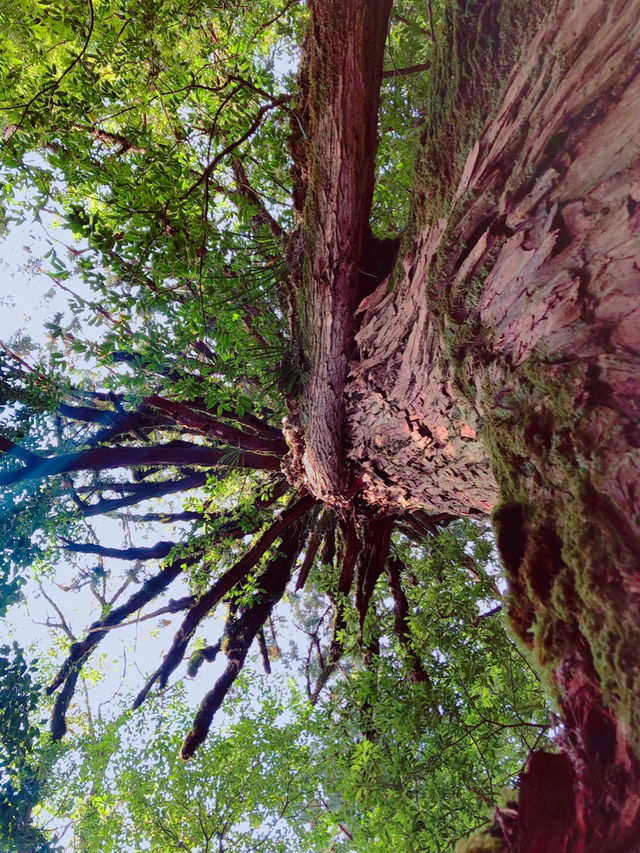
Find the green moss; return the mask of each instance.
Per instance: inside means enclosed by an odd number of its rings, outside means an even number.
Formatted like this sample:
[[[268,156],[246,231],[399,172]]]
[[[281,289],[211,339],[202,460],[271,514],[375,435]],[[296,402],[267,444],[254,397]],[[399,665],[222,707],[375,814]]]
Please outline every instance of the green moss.
[[[510,586],[509,614],[517,636],[534,651],[536,665],[552,694],[557,690],[555,673],[560,662],[570,660],[581,667],[596,696],[600,691],[605,704],[628,726],[636,749],[640,751],[640,659],[640,625],[634,617],[620,574],[637,571],[637,554],[628,523],[598,486],[606,476],[599,449],[604,436],[613,441],[621,427],[614,411],[590,399],[588,369],[580,364],[551,364],[531,359],[518,368],[494,362],[486,374],[481,396],[486,418],[483,435],[502,494],[502,502],[495,514],[498,541]]]
[[[432,222],[449,209],[450,199],[457,184],[469,151],[490,116],[495,113],[501,102],[508,79],[508,73],[526,34],[550,4],[544,1],[516,0],[509,2],[495,2],[491,0],[459,0],[450,6],[439,42],[440,52],[427,102],[426,128],[422,138],[422,154],[419,161],[420,183],[428,200],[427,215]]]

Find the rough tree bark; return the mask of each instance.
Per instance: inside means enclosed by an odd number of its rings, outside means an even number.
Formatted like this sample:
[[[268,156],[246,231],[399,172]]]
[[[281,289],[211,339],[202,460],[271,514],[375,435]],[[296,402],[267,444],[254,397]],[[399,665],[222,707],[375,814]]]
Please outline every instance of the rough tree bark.
[[[640,494],[638,490],[640,379],[640,156],[640,6],[633,0],[560,0],[540,2],[460,2],[450,21],[450,50],[439,57],[442,101],[449,109],[426,137],[414,222],[392,275],[362,302],[354,320],[359,264],[368,229],[381,51],[388,3],[314,3],[302,80],[311,150],[298,146],[298,197],[307,199],[301,212],[306,264],[297,296],[309,375],[298,407],[293,409],[288,435],[296,461],[290,465],[290,478],[339,511],[365,518],[416,509],[469,515],[494,511],[499,546],[509,581],[509,619],[554,695],[565,726],[563,753],[533,756],[522,781],[519,808],[498,813],[493,831],[476,839],[468,850],[567,853],[640,850]]]
[[[344,391],[348,361],[354,349],[354,312],[357,305],[374,186],[378,104],[391,0],[367,0],[345,4],[342,0],[319,0],[310,4],[310,24],[305,42],[301,93],[306,121],[305,137],[314,144],[302,147],[298,159],[298,186],[296,194],[302,225],[299,240],[305,261],[297,285],[295,331],[310,368],[305,390],[290,422],[289,437],[300,451],[295,477],[328,505],[348,510],[352,486],[344,460],[345,402]]]

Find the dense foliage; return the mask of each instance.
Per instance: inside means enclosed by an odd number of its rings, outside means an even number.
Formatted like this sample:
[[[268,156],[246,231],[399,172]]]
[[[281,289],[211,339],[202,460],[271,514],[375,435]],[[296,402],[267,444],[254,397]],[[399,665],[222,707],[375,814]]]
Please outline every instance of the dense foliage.
[[[306,119],[292,68],[300,56],[307,11],[300,2],[236,4],[179,0],[21,1],[0,4],[3,227],[35,218],[45,227],[49,249],[31,265],[69,295],[69,311],[50,318],[48,344],[7,341],[1,356],[2,601],[11,605],[25,587],[49,596],[62,654],[41,668],[50,696],[53,740],[71,734],[55,768],[47,735],[36,767],[33,724],[26,724],[21,773],[45,789],[39,820],[53,834],[69,819],[77,850],[356,850],[439,851],[486,819],[488,805],[512,782],[549,726],[537,683],[500,621],[497,576],[485,527],[444,514],[408,512],[402,517],[347,517],[294,488],[282,425],[307,377],[291,329],[291,270],[299,266],[291,150],[304,138]],[[402,1],[394,6],[383,77],[378,160],[370,228],[378,235],[397,238],[411,216],[413,163],[428,102],[429,74],[443,4]],[[140,710],[97,715],[73,699],[92,677],[90,656],[116,629],[150,619],[175,630],[130,699]],[[294,678],[286,693],[240,672],[255,639],[267,670],[275,658]],[[196,710],[178,685],[185,676],[202,676],[215,660],[216,680]],[[94,620],[79,633],[65,617],[65,596],[91,596]],[[34,710],[32,687],[19,663],[19,670],[23,712]],[[19,839],[15,817],[8,817],[5,831]],[[220,707],[223,719],[205,738]],[[309,641],[302,649],[293,624]],[[29,817],[36,789],[22,810]],[[211,619],[223,610],[224,626]]]

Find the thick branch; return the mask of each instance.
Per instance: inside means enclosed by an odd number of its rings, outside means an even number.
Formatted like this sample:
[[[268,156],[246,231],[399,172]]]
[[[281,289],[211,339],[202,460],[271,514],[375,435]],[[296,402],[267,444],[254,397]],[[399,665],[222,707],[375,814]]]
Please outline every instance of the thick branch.
[[[209,448],[177,441],[164,445],[142,447],[92,448],[71,453],[65,453],[35,461],[18,470],[0,472],[0,485],[10,485],[63,473],[70,473],[86,470],[101,470],[125,467],[149,466],[153,467],[176,466],[193,466],[214,467],[229,460],[229,451]],[[260,470],[279,470],[280,466],[279,461],[274,457],[247,452],[235,455],[232,461],[235,467],[245,467]]]
[[[304,559],[299,571],[294,592],[297,592],[303,588],[305,584],[310,571],[323,538],[324,532],[324,526],[321,520],[312,534],[309,539]]]
[[[65,539],[63,548],[69,552],[91,554],[106,558],[141,561],[164,558],[170,553],[171,549],[176,547],[176,542],[161,541],[150,547],[133,547],[124,549],[112,548],[89,542],[83,543],[76,543]]]
[[[155,394],[145,399],[147,403],[157,409],[169,415],[172,420],[179,424],[215,437],[231,445],[247,450],[282,456],[286,453],[288,449],[283,437],[266,437],[250,435],[199,410],[191,408],[188,404],[166,399]]]
[[[38,466],[42,461],[42,457],[18,445],[4,436],[0,436],[0,453],[7,454],[19,459],[28,466]]]
[[[111,610],[91,625],[85,638],[71,645],[68,657],[47,689],[47,693],[51,695],[64,681],[64,686],[57,698],[52,716],[51,729],[54,740],[60,739],[66,732],[66,712],[74,691],[80,669],[95,647],[110,629],[122,622],[133,613],[139,610],[162,593],[183,570],[184,565],[191,565],[202,557],[202,551],[177,560],[146,581],[124,604]]]
[[[384,567],[388,555],[393,523],[392,518],[385,518],[372,521],[365,526],[364,534],[366,543],[360,554],[356,582],[356,608],[358,612],[361,638],[368,607],[375,588],[376,583]]]
[[[206,738],[214,715],[219,708],[233,682],[241,670],[253,640],[271,614],[274,606],[281,598],[291,575],[292,568],[299,551],[304,526],[299,522],[291,523],[282,539],[281,552],[271,559],[265,572],[259,577],[258,582],[263,592],[251,607],[244,610],[237,616],[232,612],[227,623],[225,653],[228,659],[227,668],[214,687],[205,697],[194,720],[193,726],[186,738],[181,753],[183,759],[190,759],[197,748]]]
[[[107,498],[99,500],[92,504],[81,503],[80,510],[84,517],[91,517],[97,515],[104,514],[154,498],[203,487],[207,481],[207,473],[193,475],[177,480],[165,480],[160,482],[113,484],[114,487],[125,487],[128,494],[119,498]],[[196,517],[202,517],[201,513],[195,513]],[[106,485],[105,490],[109,490],[110,486]]]
[[[383,79],[387,79],[392,78],[408,76],[429,70],[431,66],[431,61],[419,64],[413,65],[401,68],[393,68],[384,71],[382,75]]]
[[[350,519],[340,525],[340,560],[342,568],[337,587],[337,594],[332,597],[334,608],[334,620],[328,657],[319,675],[313,692],[310,697],[310,701],[315,704],[323,688],[336,666],[342,655],[344,648],[344,635],[346,627],[346,605],[353,583],[355,568],[360,546],[354,522]]]
[[[93,543],[77,543],[63,539],[65,550],[80,553],[91,554],[107,558],[134,560],[160,559],[167,556],[176,543],[172,542],[159,542],[152,546],[126,549],[112,548]],[[247,529],[231,512],[205,516],[210,524],[222,522],[213,535],[208,535],[207,542],[209,546],[226,539],[238,539],[246,535]],[[288,485],[285,480],[279,480],[267,497],[262,497],[255,501],[252,509],[258,513],[265,510],[284,494]],[[206,518],[203,513],[187,513],[164,515],[160,513],[152,513],[142,517],[143,520],[162,521],[191,520],[194,516],[198,521]]]
[[[421,661],[412,644],[409,620],[409,605],[401,583],[401,574],[404,568],[403,564],[398,558],[392,557],[387,560],[386,567],[386,572],[394,603],[394,630],[405,656],[409,677],[414,682],[426,682],[430,681]]]

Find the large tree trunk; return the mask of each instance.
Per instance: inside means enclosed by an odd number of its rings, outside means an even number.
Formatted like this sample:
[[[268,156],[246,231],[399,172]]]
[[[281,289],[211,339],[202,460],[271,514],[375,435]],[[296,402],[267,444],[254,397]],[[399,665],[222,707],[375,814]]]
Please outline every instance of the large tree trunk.
[[[640,10],[634,1],[468,2],[450,20],[449,53],[441,56],[438,118],[426,136],[414,228],[392,276],[360,305],[361,323],[353,353],[355,298],[371,200],[375,121],[387,3],[314,4],[303,80],[308,88],[308,126],[314,146],[299,170],[298,198],[307,198],[303,214],[306,264],[297,304],[308,310],[301,323],[310,373],[292,433],[299,449],[297,476],[310,492],[342,511],[400,514],[413,509],[462,514],[495,512],[499,545],[509,581],[509,616],[556,698],[565,725],[564,754],[534,757],[522,782],[519,811],[499,814],[504,850],[555,853],[640,850],[640,548],[639,435],[640,377],[640,243]],[[492,116],[473,145],[470,132],[481,116]],[[496,849],[497,838],[488,836],[473,849]]]
[[[358,336],[361,358],[349,385],[351,456],[360,463],[368,500],[467,513],[495,506],[498,541],[509,582],[509,617],[557,700],[565,728],[563,755],[534,757],[522,782],[519,813],[501,815],[505,851],[575,852],[640,850],[640,452],[640,154],[640,6],[632,0],[560,0],[528,10],[530,26],[498,107],[470,151],[463,169],[454,170],[448,207],[443,206],[427,176],[413,242],[399,265],[392,288],[385,282],[366,302],[365,322]],[[494,32],[506,3],[467,4],[467,17],[458,19],[456,34],[463,49],[490,48],[492,61],[501,69],[514,43],[514,32]],[[473,68],[490,90],[493,70],[490,62]],[[457,101],[462,115],[469,106],[463,74]],[[496,849],[496,838],[488,838],[473,850]]]

